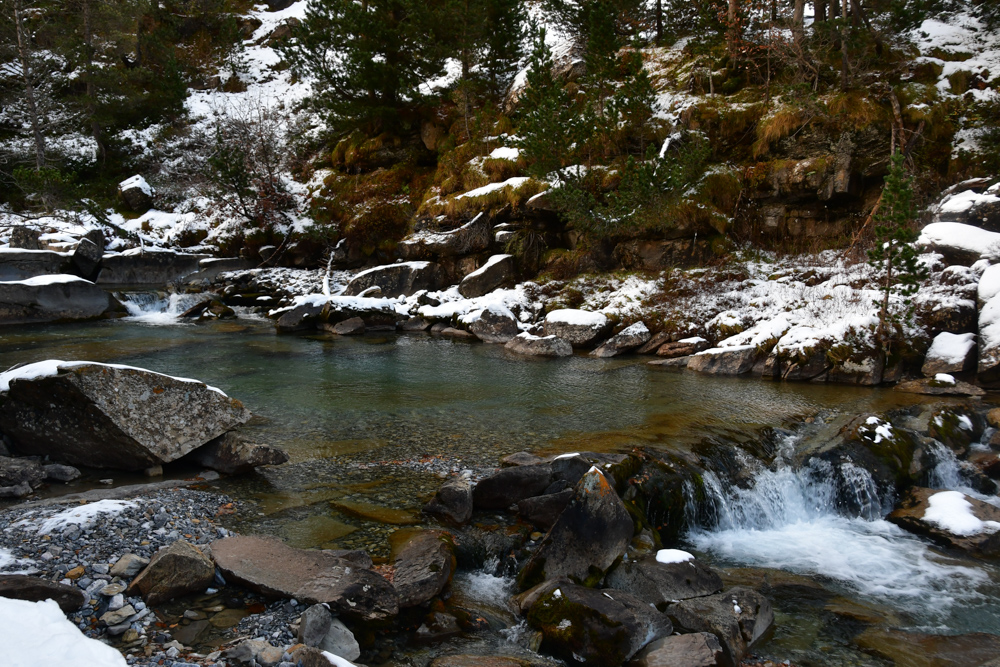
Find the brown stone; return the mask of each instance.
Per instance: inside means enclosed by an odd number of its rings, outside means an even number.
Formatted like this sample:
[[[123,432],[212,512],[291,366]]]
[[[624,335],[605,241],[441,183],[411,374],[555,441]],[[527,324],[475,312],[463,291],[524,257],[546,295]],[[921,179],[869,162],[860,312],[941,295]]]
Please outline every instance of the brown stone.
[[[1000,654],[1000,636],[983,633],[960,635],[933,635],[907,632],[893,629],[872,628],[860,634],[854,641],[865,652],[890,661],[897,667],[969,667],[986,663]]]
[[[214,579],[215,570],[212,561],[197,547],[183,540],[179,540],[155,553],[148,566],[132,581],[129,589],[132,594],[138,593],[143,596],[147,603],[155,605],[180,596],[201,591],[208,587]]]
[[[980,533],[966,536],[956,535],[925,519],[924,515],[930,506],[929,499],[942,490],[916,487],[912,489],[898,502],[895,510],[887,516],[887,520],[909,531],[929,538],[942,545],[986,557],[1000,557],[1000,531],[990,532],[984,531]],[[993,521],[1000,522],[1000,508],[965,495],[965,500],[970,504],[973,515],[982,521]]]
[[[30,601],[39,601],[53,598],[65,613],[70,613],[77,610],[85,604],[86,598],[83,592],[75,586],[66,585],[27,575],[0,575],[0,597]]]
[[[395,574],[392,581],[399,597],[400,608],[415,606],[428,601],[442,592],[449,582],[455,569],[456,563],[451,535],[445,531],[429,530],[418,532],[400,548],[394,559]]]

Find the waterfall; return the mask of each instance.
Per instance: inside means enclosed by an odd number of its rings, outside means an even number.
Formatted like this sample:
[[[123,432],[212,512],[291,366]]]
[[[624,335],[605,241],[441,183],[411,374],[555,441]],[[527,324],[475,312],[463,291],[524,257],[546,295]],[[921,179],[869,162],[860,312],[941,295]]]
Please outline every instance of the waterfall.
[[[152,291],[116,293],[115,296],[129,312],[128,320],[154,325],[173,324],[179,324],[178,316],[205,299],[205,295],[193,294],[168,294]]]

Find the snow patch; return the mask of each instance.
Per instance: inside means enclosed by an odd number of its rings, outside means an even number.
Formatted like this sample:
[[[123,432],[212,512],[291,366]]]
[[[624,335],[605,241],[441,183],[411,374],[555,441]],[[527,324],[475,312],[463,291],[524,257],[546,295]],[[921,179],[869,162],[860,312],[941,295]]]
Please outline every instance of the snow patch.
[[[0,597],[0,627],[4,638],[2,651],[5,667],[35,667],[42,665],[53,667],[126,667],[127,662],[119,651],[99,641],[86,637],[65,615],[54,600],[34,602],[10,599]]]
[[[55,531],[59,531],[71,525],[79,526],[81,530],[90,527],[100,515],[116,515],[126,509],[138,506],[134,502],[119,500],[105,499],[99,501],[71,508],[58,513],[47,519],[40,525],[37,532],[41,535],[46,535]]]
[[[973,514],[971,505],[963,493],[956,491],[942,491],[931,496],[928,500],[928,507],[924,514],[923,519],[936,525],[946,531],[958,536],[967,536],[976,535],[984,532],[993,533],[1000,529],[1000,523],[993,521],[982,521]]]
[[[673,564],[687,562],[693,560],[694,556],[688,552],[682,550],[672,549],[662,549],[657,551],[655,558],[656,558],[657,562],[664,564]]]

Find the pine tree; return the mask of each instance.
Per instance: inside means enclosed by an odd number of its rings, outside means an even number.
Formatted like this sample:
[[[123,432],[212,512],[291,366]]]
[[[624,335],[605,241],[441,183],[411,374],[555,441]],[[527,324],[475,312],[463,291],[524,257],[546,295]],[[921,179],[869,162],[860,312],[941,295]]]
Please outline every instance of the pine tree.
[[[570,97],[562,85],[552,77],[552,54],[545,42],[545,29],[539,29],[536,35],[527,73],[526,87],[519,108],[518,131],[521,147],[530,164],[529,172],[537,176],[543,176],[564,166],[568,161],[579,138],[580,119],[574,111]]]
[[[647,141],[651,135],[656,97],[652,82],[643,65],[642,53],[637,50],[630,50],[623,58],[624,79],[614,94],[609,104],[617,123],[617,141],[621,152],[629,152],[629,146],[624,144],[630,140],[638,143],[638,156],[645,156]]]
[[[482,76],[485,81],[488,94],[493,100],[498,101],[503,97],[519,70],[524,54],[523,42],[527,32],[527,15],[524,3],[520,0],[484,0],[484,20],[482,46],[483,51],[480,62]]]
[[[913,193],[913,183],[904,166],[905,156],[898,150],[891,158],[889,170],[885,178],[879,208],[874,217],[875,222],[876,245],[868,253],[870,265],[884,272],[879,289],[880,297],[876,304],[879,309],[879,320],[877,338],[880,345],[887,346],[891,341],[892,335],[890,330],[898,327],[903,320],[912,316],[912,297],[918,290],[920,281],[926,279],[929,270],[920,262],[913,243],[919,236],[912,226],[915,216]],[[892,305],[891,298],[894,294],[900,296],[906,308],[901,312]]]
[[[442,11],[448,4],[444,2],[420,2],[416,0],[369,0],[363,3],[352,0],[309,0],[303,23],[295,32],[295,37],[278,49],[295,70],[315,79],[313,102],[318,108],[331,112],[331,124],[348,127],[364,124],[371,132],[397,127],[401,122],[401,111],[418,105],[421,98],[420,84],[440,74],[452,39],[446,38],[450,25]]]

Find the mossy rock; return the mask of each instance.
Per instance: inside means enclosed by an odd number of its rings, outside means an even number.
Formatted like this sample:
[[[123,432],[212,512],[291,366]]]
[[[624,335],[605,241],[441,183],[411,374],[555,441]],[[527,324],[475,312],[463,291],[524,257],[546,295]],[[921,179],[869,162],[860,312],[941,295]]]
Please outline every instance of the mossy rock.
[[[957,452],[964,452],[974,442],[978,442],[982,437],[985,427],[983,418],[970,409],[960,407],[956,408],[947,408],[934,413],[929,421],[928,436],[937,440]]]

